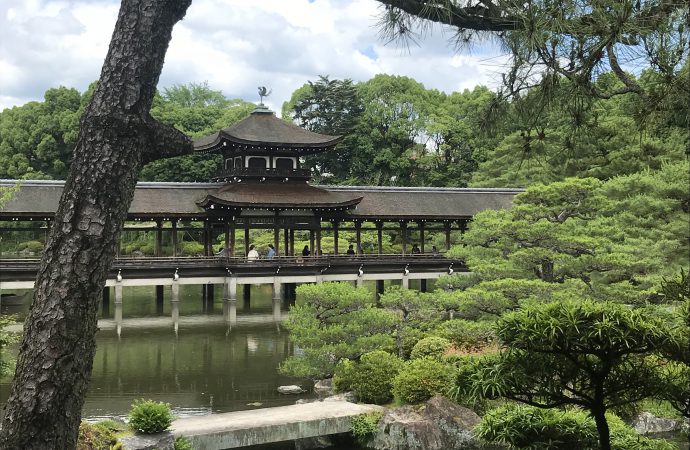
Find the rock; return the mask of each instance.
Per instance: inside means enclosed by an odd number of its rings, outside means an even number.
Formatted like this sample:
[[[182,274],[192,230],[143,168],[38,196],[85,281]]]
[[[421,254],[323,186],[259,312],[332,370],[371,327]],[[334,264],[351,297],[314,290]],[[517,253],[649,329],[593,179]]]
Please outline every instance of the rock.
[[[293,394],[300,394],[305,392],[300,386],[294,385],[288,385],[284,386],[279,386],[277,389],[279,393],[288,395]]]
[[[306,399],[299,399],[295,401],[295,404],[304,404],[317,402],[322,401],[322,400],[315,398],[308,398]]]
[[[334,390],[332,382],[332,379],[328,379],[318,380],[314,385],[314,393],[321,397],[325,397],[330,396],[334,394]]]
[[[639,434],[664,433],[671,432],[679,430],[681,426],[680,422],[676,420],[665,418],[659,418],[648,412],[641,412],[638,416],[633,419],[632,426]]]
[[[481,442],[474,437],[471,430],[479,423],[480,419],[477,414],[440,396],[436,396],[430,400],[421,408],[414,406],[405,406],[386,412],[379,423],[379,430],[369,442],[368,446],[377,450],[444,450],[477,449],[486,448]]]
[[[120,438],[123,450],[174,450],[175,444],[175,440],[174,435],[170,432],[161,432],[163,433],[149,434],[139,434],[132,436]]]
[[[356,396],[351,392],[343,392],[345,393],[341,393],[330,396],[323,399],[324,402],[335,401],[344,401],[354,403],[356,402]]]

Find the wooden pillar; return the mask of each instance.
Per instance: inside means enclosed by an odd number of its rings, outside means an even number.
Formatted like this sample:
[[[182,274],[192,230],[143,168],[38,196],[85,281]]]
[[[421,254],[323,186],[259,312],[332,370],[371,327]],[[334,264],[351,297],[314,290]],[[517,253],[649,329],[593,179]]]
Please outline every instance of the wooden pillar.
[[[284,239],[284,254],[287,256],[289,253],[289,230],[286,228],[283,229]]]
[[[383,254],[382,253],[382,234],[383,222],[376,222],[377,236],[377,250],[379,255]]]
[[[361,222],[355,220],[354,224],[356,233],[356,252],[357,256],[362,254],[361,247]]]
[[[250,237],[249,232],[249,223],[248,221],[245,225],[244,232],[244,242],[245,252],[245,256],[247,256],[249,249],[249,241]]]
[[[177,257],[178,249],[177,223],[177,219],[173,219],[171,224],[172,226],[172,253],[173,257]]]
[[[234,255],[235,257],[236,237],[236,233],[235,235],[236,228],[235,224],[234,217],[232,217],[232,221],[230,223],[230,241],[229,256],[233,257]]]
[[[160,220],[156,220],[156,229],[155,248],[154,253],[156,257],[161,257],[162,255],[162,221]]]
[[[315,253],[315,234],[314,230],[310,229],[309,232],[309,246],[310,254],[313,256]]]
[[[427,279],[421,279],[420,282],[420,292],[427,292]]]
[[[419,222],[418,224],[420,236],[420,249],[421,253],[425,253],[425,223],[423,222]]]
[[[339,223],[337,220],[332,222],[333,229],[334,245],[334,255],[338,255],[339,253],[339,248],[338,244],[339,236]]]
[[[230,223],[226,220],[224,223],[224,254],[226,257],[229,256],[230,242]]]
[[[212,253],[211,253],[210,249],[211,245],[210,238],[211,234],[210,229],[210,223],[207,219],[204,222],[204,231],[203,235],[205,252],[205,256],[211,256]]]
[[[295,249],[294,242],[295,244],[294,233],[295,232],[294,228],[290,228],[289,231],[289,254],[293,256],[295,255]]]
[[[445,232],[446,250],[447,252],[450,248],[451,244],[451,226],[449,222],[445,222],[444,224]]]
[[[401,220],[400,225],[402,244],[402,254],[405,255],[407,254],[407,222]]]
[[[317,221],[317,226],[315,231],[316,237],[316,246],[315,255],[320,256],[321,256],[322,252],[321,241],[321,224],[320,219],[318,223]]]
[[[277,255],[280,249],[280,229],[276,226],[278,225],[274,225],[274,229],[273,230],[274,234],[273,245],[276,253]]]
[[[462,237],[464,238],[464,235],[467,230],[469,221],[468,219],[464,219],[459,221],[460,232]],[[464,239],[462,245],[465,246]]]

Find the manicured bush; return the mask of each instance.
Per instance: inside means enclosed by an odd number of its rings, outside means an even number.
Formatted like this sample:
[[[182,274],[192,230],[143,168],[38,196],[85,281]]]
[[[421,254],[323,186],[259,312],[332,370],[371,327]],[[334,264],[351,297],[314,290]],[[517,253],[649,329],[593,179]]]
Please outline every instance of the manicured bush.
[[[393,381],[393,392],[396,398],[405,403],[417,403],[425,401],[437,394],[446,394],[452,384],[454,371],[453,367],[430,357],[426,357],[408,361]]]
[[[192,256],[203,255],[204,251],[204,246],[197,242],[181,242],[179,248],[179,254],[187,256]]]
[[[512,403],[489,411],[475,429],[476,436],[490,442],[508,444],[513,448],[523,448],[535,450],[570,450],[590,448],[598,448],[598,435],[594,421],[585,411],[575,410],[540,409],[535,407]],[[606,416],[610,426],[612,450],[669,450],[677,447],[665,441],[650,439],[639,435],[612,413]]]
[[[378,411],[367,413],[356,416],[351,419],[351,432],[354,438],[361,444],[365,444],[367,440],[377,432],[378,428],[378,423],[383,415],[384,412]]]
[[[121,448],[121,444],[119,444],[117,439],[112,431],[107,426],[99,426],[99,424],[92,424],[85,422],[81,422],[79,429],[77,444],[77,450],[116,450]]]
[[[446,338],[458,349],[475,350],[489,346],[496,341],[496,336],[493,327],[493,322],[485,321],[474,321],[459,319],[454,319],[442,323],[434,330],[434,334]]]
[[[360,401],[369,403],[382,404],[389,402],[393,399],[392,388],[392,383],[393,379],[403,367],[403,363],[401,359],[383,351],[373,351],[362,356],[359,362],[355,364],[350,375],[351,379],[350,384],[351,389]]]
[[[451,345],[450,341],[442,337],[432,336],[420,340],[416,343],[411,352],[410,357],[412,359],[416,359],[424,357],[430,357],[439,360]]]
[[[335,368],[333,378],[333,387],[336,392],[343,392],[350,391],[355,367],[355,362],[354,362],[346,358],[339,361]]]
[[[170,405],[162,402],[157,402],[150,400],[145,400],[141,399],[134,402],[131,410],[128,416],[130,429],[138,433],[150,434],[164,431],[168,429],[172,422],[173,416],[170,409]]]

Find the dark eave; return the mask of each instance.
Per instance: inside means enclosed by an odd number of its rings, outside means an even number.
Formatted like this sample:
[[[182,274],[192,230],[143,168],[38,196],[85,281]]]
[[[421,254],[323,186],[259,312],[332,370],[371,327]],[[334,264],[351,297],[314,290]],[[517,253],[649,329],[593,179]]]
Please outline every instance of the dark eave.
[[[205,197],[197,204],[204,208],[210,208],[214,205],[231,208],[296,209],[318,209],[322,210],[335,209],[345,209],[353,207],[362,201],[362,197],[351,193],[335,193],[303,183],[237,183],[225,185],[216,192]]]

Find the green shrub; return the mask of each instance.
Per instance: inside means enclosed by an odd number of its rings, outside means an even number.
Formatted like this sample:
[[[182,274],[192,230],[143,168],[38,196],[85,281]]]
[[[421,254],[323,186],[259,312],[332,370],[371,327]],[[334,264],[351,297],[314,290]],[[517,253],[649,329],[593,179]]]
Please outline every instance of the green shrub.
[[[204,251],[204,246],[197,242],[182,242],[179,248],[181,256],[182,255],[192,256],[203,255]]]
[[[138,249],[142,252],[147,255],[153,255],[155,252],[155,244],[151,243],[147,243],[143,245]]]
[[[335,392],[343,392],[350,391],[355,366],[354,362],[346,358],[339,361],[334,370],[333,385]]]
[[[141,399],[134,402],[131,410],[128,416],[129,420],[129,425],[132,430],[139,433],[149,434],[161,432],[167,430],[171,424],[173,419],[169,404]]]
[[[393,392],[396,398],[405,403],[418,403],[427,400],[437,394],[445,394],[449,389],[452,383],[454,370],[451,366],[429,357],[425,357],[408,361],[393,381]]]
[[[416,359],[424,357],[429,357],[440,360],[443,355],[450,346],[451,345],[450,341],[442,337],[432,336],[420,340],[415,344],[410,354],[410,359]]]
[[[77,444],[77,450],[115,450],[121,448],[121,444],[119,444],[113,432],[104,426],[99,426],[99,424],[92,424],[85,422],[81,422],[79,429]]]
[[[567,411],[552,409],[542,409],[519,404],[508,404],[495,409],[485,414],[480,423],[474,430],[477,436],[490,442],[508,444],[514,448],[537,450],[572,450],[598,447],[598,435],[594,420],[584,411]],[[665,441],[651,439],[638,435],[613,414],[608,414],[607,418],[610,428],[612,450],[669,450],[677,447]]]
[[[472,350],[480,349],[490,345],[497,340],[493,327],[493,322],[485,321],[472,321],[460,319],[454,319],[442,323],[435,329],[434,334],[445,338],[458,348]]]
[[[174,449],[177,450],[193,450],[193,447],[191,441],[187,438],[183,436],[180,436],[175,439]]]
[[[351,419],[351,432],[354,438],[361,444],[365,444],[367,440],[377,432],[378,428],[378,423],[383,415],[384,412],[378,411],[367,413],[356,416]]]
[[[28,241],[20,243],[16,246],[18,251],[27,250],[34,253],[38,253],[42,252],[44,246],[42,242],[34,240]]]
[[[402,360],[395,356],[380,350],[368,353],[362,356],[359,362],[355,364],[350,375],[351,379],[350,384],[351,389],[360,401],[371,403],[380,404],[387,403],[393,399],[392,388],[392,380],[396,376],[403,366]]]

